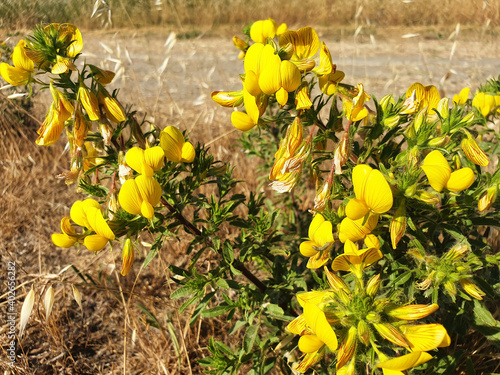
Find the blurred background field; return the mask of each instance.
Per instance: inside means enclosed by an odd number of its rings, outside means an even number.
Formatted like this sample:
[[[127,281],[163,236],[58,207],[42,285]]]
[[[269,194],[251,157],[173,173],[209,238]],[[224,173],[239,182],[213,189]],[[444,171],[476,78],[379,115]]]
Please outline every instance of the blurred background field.
[[[221,108],[210,100],[212,90],[238,90],[243,66],[230,39],[251,21],[271,17],[296,29],[307,25],[315,27],[329,48],[337,68],[346,72],[345,83],[363,82],[367,91],[379,98],[386,93],[403,94],[414,81],[437,86],[443,95],[452,96],[466,86],[474,90],[489,78],[500,75],[500,1],[431,0],[295,1],[192,0],[150,1],[115,0],[111,1],[55,1],[5,0],[0,3],[0,40],[13,47],[36,23],[72,22],[82,30],[84,44],[83,53],[86,61],[117,72],[112,88],[120,90],[120,98],[161,129],[169,124],[188,130],[192,141],[209,143],[216,157],[236,167],[236,178],[247,181],[239,186],[243,193],[269,189],[256,178],[259,160],[247,158],[237,147],[238,134],[230,124],[231,109]],[[7,100],[8,89],[0,93],[0,254],[2,267],[12,260],[17,263],[18,312],[27,292],[33,287],[39,297],[49,285],[54,285],[56,300],[51,318],[45,323],[43,307],[38,299],[25,336],[18,345],[18,368],[7,368],[5,347],[0,357],[0,369],[23,374],[200,374],[203,370],[195,361],[207,355],[207,337],[214,336],[230,345],[232,340],[239,340],[238,334],[227,336],[230,324],[223,319],[199,320],[194,326],[189,326],[189,311],[183,315],[177,314],[181,301],[168,299],[173,287],[167,265],[185,266],[191,260],[181,256],[185,243],[172,241],[150,265],[138,275],[141,263],[148,251],[149,238],[143,238],[142,259],[137,259],[131,273],[125,278],[118,276],[121,265],[121,249],[105,250],[95,256],[86,250],[56,248],[50,241],[50,234],[59,231],[60,218],[68,215],[71,203],[83,197],[55,177],[69,168],[64,136],[51,149],[35,146],[36,131],[51,100],[45,93],[38,93],[28,102]],[[470,350],[472,361],[492,370],[498,357],[481,337],[472,336]],[[75,302],[70,289],[76,283],[82,295],[83,311]],[[2,269],[0,303],[2,315],[5,307],[4,287],[6,272]],[[208,253],[202,263],[208,270],[218,258]],[[0,325],[0,342],[5,343],[6,325]],[[6,62],[10,58],[4,53],[0,58]],[[72,267],[58,273],[71,263]]]

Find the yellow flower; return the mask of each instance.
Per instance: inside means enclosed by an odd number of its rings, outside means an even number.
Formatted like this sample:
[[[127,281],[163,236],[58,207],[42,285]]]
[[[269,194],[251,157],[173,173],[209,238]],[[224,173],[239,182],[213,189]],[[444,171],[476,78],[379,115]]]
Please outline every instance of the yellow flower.
[[[352,99],[352,102],[348,100],[344,99],[343,102],[343,110],[345,115],[347,119],[353,122],[358,121],[364,118],[368,115],[368,110],[364,106],[365,101],[370,100],[370,97],[364,90],[363,84],[359,83],[357,86],[358,90],[357,96]]]
[[[459,192],[466,189],[471,186],[475,178],[473,170],[467,167],[457,170],[452,173],[447,161],[439,150],[434,150],[426,156],[421,167],[424,171],[428,179],[429,183],[436,191],[440,192],[445,187],[450,191],[455,192]]]
[[[57,234],[52,236],[52,240],[57,246],[70,245],[61,247],[69,247],[77,242],[76,238],[83,237],[83,243],[90,251],[98,251],[104,248],[109,240],[114,240],[116,237],[103,217],[100,204],[94,200],[90,199],[82,201],[77,201],[71,206],[70,214],[71,220],[78,225],[86,228],[90,231],[96,232],[93,234],[84,233],[81,235],[77,235],[68,218],[64,218],[61,222],[61,228],[64,236],[71,238],[75,238],[75,241],[71,245],[69,240],[65,243],[61,235]]]
[[[106,85],[110,83],[113,79],[115,77],[115,73],[112,71],[102,69],[94,65],[90,64],[88,64],[89,67],[93,75],[93,78],[102,85]]]
[[[134,147],[128,150],[126,157],[126,162],[128,166],[129,166],[137,172],[144,175],[148,177],[152,177],[155,171],[159,170],[163,167],[163,163],[165,155],[163,150],[160,146],[156,146],[144,150],[138,147]]]
[[[466,131],[466,138],[463,139],[461,145],[462,150],[467,158],[472,162],[477,165],[484,166],[488,166],[489,162],[488,156],[484,152],[479,146],[476,141],[469,132]]]
[[[325,43],[321,41],[320,54],[320,62],[318,66],[313,69],[313,72],[318,76],[322,76],[331,74],[333,70],[334,74],[336,66],[333,64],[331,55]]]
[[[404,235],[406,228],[407,221],[406,214],[406,206],[403,200],[396,211],[392,220],[390,224],[390,230],[391,242],[393,249],[396,249],[398,243]]]
[[[130,238],[127,238],[125,241],[122,252],[122,259],[123,263],[121,273],[122,276],[126,276],[129,272],[133,264],[134,260],[134,255],[135,251]]]
[[[277,27],[276,22],[270,18],[266,20],[260,20],[253,23],[250,29],[250,36],[253,41],[257,43],[266,43],[268,38],[273,39],[276,35]]]
[[[327,75],[319,76],[318,81],[319,87],[322,92],[329,96],[335,94],[337,91],[337,85],[345,78],[345,73],[338,70],[334,72]]]
[[[436,304],[426,305],[417,304],[412,305],[398,306],[393,305],[388,307],[383,311],[389,316],[401,320],[416,320],[421,319],[427,316],[436,311],[440,307]]]
[[[346,216],[352,220],[357,220],[364,217],[370,211],[377,214],[381,214],[386,212],[393,206],[393,197],[391,189],[385,178],[380,171],[376,170],[365,164],[361,164],[356,166],[353,170],[352,175],[353,185],[356,197],[349,202],[346,207]]]
[[[375,236],[370,234],[365,240],[365,244],[369,247],[359,250],[356,244],[348,239],[345,241],[344,248],[344,253],[336,257],[332,264],[332,270],[337,271],[344,271],[351,272],[359,278],[361,278],[363,269],[382,259],[383,255],[379,249],[380,245],[376,246],[369,246],[372,244],[377,244],[378,240]],[[368,237],[374,237],[369,239]]]
[[[63,93],[56,89],[51,82],[50,86],[50,90],[53,98],[53,102],[50,107],[47,113],[44,121],[41,127],[36,132],[40,135],[35,142],[41,146],[48,146],[54,143],[58,140],[67,120],[70,118],[74,110],[72,103],[68,100],[66,98]]]
[[[481,113],[484,117],[487,117],[490,113],[496,106],[496,101],[495,96],[489,93],[481,92],[477,92],[472,101],[472,106],[477,108]]]
[[[243,103],[243,90],[231,92],[225,91],[213,91],[211,94],[211,98],[218,104],[224,107],[237,107]]]
[[[165,153],[165,157],[170,161],[177,163],[178,162],[190,163],[194,161],[195,155],[195,150],[193,146],[190,142],[186,142],[183,135],[180,130],[173,126],[168,126],[160,132],[160,141],[161,147]]]
[[[0,75],[10,84],[14,86],[25,85],[29,83],[31,79],[31,75],[34,69],[34,64],[32,60],[27,56],[25,47],[27,43],[23,40],[20,40],[14,49],[12,57],[14,66],[11,66],[6,63],[0,63]]]
[[[480,198],[478,202],[478,210],[482,212],[490,208],[495,201],[497,196],[498,190],[498,188],[496,184],[487,189]]]
[[[83,84],[81,84],[78,91],[78,99],[82,104],[88,115],[91,121],[99,121],[100,117],[99,103],[96,95],[91,91]]]
[[[119,123],[126,120],[126,116],[124,108],[118,100],[110,95],[107,90],[101,87],[98,93],[98,102],[103,108],[105,112],[108,119],[116,123]]]
[[[470,91],[470,88],[466,87],[462,89],[458,95],[457,94],[453,96],[453,103],[458,105],[462,105],[466,103],[467,102]]]
[[[85,138],[88,133],[89,127],[80,107],[75,114],[73,130],[73,135],[76,145],[81,148],[85,142]]]
[[[378,215],[370,212],[367,220],[363,217],[357,220],[352,220],[347,217],[343,219],[340,225],[339,234],[339,239],[343,244],[348,239],[354,242],[364,238],[376,228],[378,221]]]
[[[417,112],[424,109],[428,112],[432,114],[434,109],[436,108],[440,100],[440,95],[438,89],[432,85],[424,86],[418,82],[411,85],[407,91],[406,94],[407,101],[405,101],[406,109],[401,112],[403,114],[409,114]]]
[[[398,357],[389,359],[379,363],[376,367],[380,368],[384,370],[390,370],[392,372],[386,372],[384,371],[384,375],[393,375],[404,374],[401,372],[411,368],[416,367],[432,359],[432,356],[426,352],[417,351]]]
[[[58,39],[64,42],[66,46],[64,56],[73,58],[77,56],[82,50],[83,46],[83,42],[81,33],[79,29],[74,25],[69,23],[63,23],[61,24],[57,23],[53,23],[45,27],[46,30],[51,27],[53,27],[58,30]]]
[[[300,86],[296,95],[295,100],[296,109],[299,110],[307,109],[311,107],[312,105],[309,94],[309,90],[308,85],[305,83]]]
[[[484,299],[481,297],[485,295],[485,294],[471,279],[467,278],[463,279],[462,278],[459,282],[466,293],[476,299],[480,300]]]
[[[304,372],[318,361],[310,361],[311,357],[319,360],[322,356],[317,354],[322,350],[325,345],[333,352],[337,350],[338,344],[337,338],[335,332],[326,318],[325,313],[313,303],[306,303],[303,308],[305,313],[303,313],[306,323],[312,334],[304,335],[300,337],[298,345],[301,351],[310,355],[305,357],[303,361],[306,361],[307,367],[305,368],[299,364],[300,365],[295,369]]]
[[[314,67],[315,63],[311,60],[318,51],[320,47],[319,39],[316,32],[310,27],[304,27],[297,31],[289,30],[280,35],[279,40],[279,44],[281,48],[285,48],[290,44],[293,48],[293,53],[291,60],[298,65],[299,69],[304,70],[310,70]]]
[[[118,198],[120,206],[127,212],[136,215],[141,215],[151,220],[154,216],[154,207],[160,202],[162,191],[160,184],[150,176],[140,175],[133,179],[126,180],[120,190]]]
[[[303,256],[310,258],[306,267],[314,269],[318,268],[325,264],[329,259],[329,254],[332,249],[334,244],[332,223],[324,219],[324,217],[320,214],[316,214],[309,227],[308,235],[310,239],[300,244],[300,251]]]
[[[235,128],[241,131],[247,131],[251,129],[258,124],[260,116],[262,115],[267,107],[267,96],[263,94],[260,94],[256,97],[250,94],[245,87],[243,90],[243,96],[246,113],[237,111],[234,111],[231,116],[231,122]]]

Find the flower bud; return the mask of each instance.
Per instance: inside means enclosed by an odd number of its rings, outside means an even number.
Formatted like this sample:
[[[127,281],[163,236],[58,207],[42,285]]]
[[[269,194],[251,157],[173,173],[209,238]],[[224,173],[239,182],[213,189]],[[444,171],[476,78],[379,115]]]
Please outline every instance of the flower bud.
[[[296,95],[295,100],[296,109],[298,110],[307,109],[311,107],[312,103],[310,99],[308,86],[305,83],[298,88]]]
[[[375,312],[372,311],[366,315],[366,319],[367,321],[372,323],[376,323],[381,321],[381,318],[379,314]]]
[[[435,137],[428,140],[427,144],[430,146],[435,147],[442,147],[446,145],[449,141],[449,136],[447,135],[443,135],[441,136]]]
[[[83,114],[80,110],[75,111],[75,116],[73,132],[74,140],[77,146],[81,148],[83,145],[89,129],[87,122]]]
[[[102,69],[94,65],[90,64],[88,64],[88,65],[90,69],[93,74],[94,79],[100,83],[102,85],[106,85],[110,83],[113,79],[115,77],[115,73],[112,71]]]
[[[243,91],[242,90],[238,91],[231,92],[225,91],[213,91],[211,94],[211,98],[218,104],[224,107],[236,107],[240,106],[243,102]]]
[[[441,202],[440,201],[439,195],[433,192],[421,191],[418,197],[419,200],[427,204],[436,205],[437,205]]]
[[[458,170],[462,168],[462,166],[461,161],[459,156],[455,154],[452,158],[452,163],[453,169]]]
[[[87,113],[91,121],[96,121],[100,119],[99,112],[100,114],[98,100],[96,96],[93,92],[89,90],[82,84],[79,88],[78,95],[79,99]]]
[[[371,277],[366,286],[366,292],[369,296],[373,296],[378,293],[380,286],[380,274],[378,274]]]
[[[246,51],[247,50],[249,46],[248,43],[247,43],[238,37],[234,35],[232,40],[235,47],[242,51]]]
[[[111,144],[111,140],[113,135],[113,131],[112,127],[108,124],[104,122],[102,122],[98,125],[100,126],[101,135],[103,139],[105,147],[106,146],[110,146]]]
[[[436,311],[440,307],[436,304],[426,305],[417,304],[415,305],[409,305],[398,307],[391,306],[385,311],[387,315],[400,320],[416,320],[421,319],[431,314]]]
[[[446,290],[449,294],[449,295],[453,297],[456,295],[457,291],[456,287],[454,283],[448,280],[444,284],[444,286]]]
[[[418,113],[415,117],[414,123],[414,127],[415,133],[417,133],[418,134],[420,129],[424,123],[426,119],[426,114],[427,110],[426,108],[422,110],[418,112]]]
[[[471,279],[467,278],[466,279],[462,279],[459,281],[461,285],[465,292],[475,299],[482,300],[482,296],[486,295],[485,294]]]
[[[446,253],[443,257],[443,259],[454,260],[460,259],[464,256],[468,249],[467,245],[463,244],[460,244],[455,246]]]
[[[478,210],[482,212],[490,208],[495,201],[497,196],[498,189],[497,184],[493,186],[489,187],[486,192],[482,195],[478,202]]]
[[[438,102],[436,110],[438,110],[437,111],[443,119],[447,119],[449,116],[449,98],[445,97],[444,97]]]
[[[390,231],[391,241],[393,249],[396,249],[398,243],[404,235],[406,228],[407,219],[406,216],[406,205],[404,200],[403,200],[396,211],[394,216],[390,224]]]
[[[401,116],[397,114],[383,119],[382,124],[389,129],[393,129],[395,127],[399,124],[400,117]]]
[[[388,323],[374,323],[373,325],[378,332],[381,336],[395,344],[403,347],[408,348],[408,344],[403,334],[395,327]]]
[[[363,344],[368,345],[370,341],[370,332],[369,325],[363,320],[359,320],[357,328],[358,338]]]
[[[344,166],[349,159],[350,151],[350,145],[349,136],[347,132],[345,132],[341,140],[338,144],[335,150],[334,157],[335,170],[335,174],[342,174],[342,166]]]
[[[467,137],[462,140],[461,147],[466,157],[472,162],[477,165],[482,166],[488,166],[489,162],[488,156],[484,152],[479,146],[475,140],[470,134],[471,133],[466,132]]]
[[[351,326],[346,336],[340,346],[337,355],[337,361],[336,368],[337,370],[345,366],[352,358],[356,348],[357,339],[356,341],[357,333],[357,328],[352,326]]]
[[[314,206],[313,210],[317,212],[322,212],[325,208],[327,203],[330,199],[333,185],[333,178],[327,178],[322,185],[316,192],[316,195],[314,201]]]
[[[389,105],[395,106],[395,101],[393,95],[391,94],[388,95],[386,95],[380,99],[379,104],[383,112],[385,112],[389,109]]]
[[[131,268],[134,261],[134,249],[131,241],[128,237],[125,241],[122,253],[122,258],[123,264],[122,268],[121,273],[122,276],[126,276],[129,272]]]

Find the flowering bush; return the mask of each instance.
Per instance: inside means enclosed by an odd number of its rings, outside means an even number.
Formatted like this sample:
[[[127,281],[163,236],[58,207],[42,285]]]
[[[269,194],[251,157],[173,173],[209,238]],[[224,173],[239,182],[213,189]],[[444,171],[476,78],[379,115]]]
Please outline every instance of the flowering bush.
[[[82,246],[91,251],[101,251],[109,243],[122,242],[123,276],[134,266],[135,247],[142,233],[149,233],[156,238],[142,266],[146,267],[171,237],[178,237],[181,227],[193,237],[185,252],[192,264],[186,269],[171,266],[179,285],[170,298],[187,298],[180,310],[196,305],[191,321],[223,315],[234,324],[231,332],[244,338],[233,347],[211,339],[208,349],[212,355],[198,361],[209,373],[236,374],[246,367],[251,373],[266,374],[277,366],[283,373],[308,372],[348,374],[375,373],[394,375],[417,367],[427,374],[452,372],[467,354],[449,347],[474,330],[481,332],[492,344],[499,344],[498,323],[489,311],[485,302],[498,300],[500,255],[485,235],[500,224],[496,200],[500,178],[498,167],[498,130],[494,121],[500,111],[500,78],[480,87],[471,101],[469,87],[452,98],[441,97],[436,87],[414,83],[400,99],[388,94],[378,101],[367,93],[362,83],[347,84],[325,44],[310,26],[294,31],[270,19],[253,22],[244,39],[232,38],[243,62],[242,86],[233,91],[214,91],[211,98],[222,106],[235,108],[231,116],[232,125],[243,132],[240,142],[248,154],[259,156],[276,193],[272,210],[266,209],[264,196],[235,194],[231,167],[215,159],[204,144],[193,145],[178,128],[152,126],[147,130],[107,87],[115,73],[85,63],[80,70],[75,64],[83,47],[81,32],[71,23],[35,27],[34,33],[14,48],[12,65],[1,63],[0,75],[12,85],[39,85],[50,90],[53,100],[35,143],[46,147],[56,142],[65,129],[72,157],[69,171],[60,175],[69,184],[76,183],[87,199],[76,201],[51,240],[58,247]],[[198,272],[197,261],[206,250],[219,255],[219,265],[208,273]],[[298,199],[315,191],[314,205],[303,210]],[[214,191],[209,197],[198,193],[202,185],[214,185]],[[224,237],[223,225],[240,233],[233,238]],[[246,215],[237,214],[237,207],[246,207]]]

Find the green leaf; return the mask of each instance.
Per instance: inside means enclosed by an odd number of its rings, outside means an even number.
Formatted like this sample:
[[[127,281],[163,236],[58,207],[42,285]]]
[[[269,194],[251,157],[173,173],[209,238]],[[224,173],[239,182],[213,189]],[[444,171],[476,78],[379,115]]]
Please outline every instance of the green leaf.
[[[223,247],[222,254],[224,258],[229,264],[233,263],[234,259],[234,251],[229,241],[225,241],[223,245]]]
[[[249,353],[252,349],[255,343],[260,325],[255,325],[249,326],[245,334],[243,342],[243,348],[245,352],[245,353]]]
[[[207,318],[211,318],[216,317],[225,313],[229,311],[235,307],[226,305],[221,305],[213,308],[202,311],[201,316]]]
[[[188,285],[184,286],[183,286],[177,289],[171,294],[170,298],[172,299],[176,299],[189,296],[197,292],[198,290],[195,288],[191,286],[186,286]]]
[[[500,347],[500,322],[496,320],[488,310],[482,305],[480,301],[474,300],[474,312],[475,328],[482,334],[492,343],[498,347]]]

